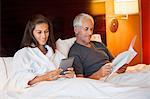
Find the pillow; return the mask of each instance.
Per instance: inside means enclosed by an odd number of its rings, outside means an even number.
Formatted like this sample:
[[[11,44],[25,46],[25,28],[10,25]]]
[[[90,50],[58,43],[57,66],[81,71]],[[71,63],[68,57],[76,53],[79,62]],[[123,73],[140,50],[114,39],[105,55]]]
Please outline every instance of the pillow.
[[[62,53],[66,58],[68,55],[69,50],[75,41],[76,39],[76,37],[73,37],[68,39],[62,40],[59,38],[56,42],[56,47],[58,51]],[[91,38],[91,41],[94,41],[101,42],[101,38],[100,34],[93,34]]]
[[[12,71],[13,65],[12,67],[13,57],[3,57],[4,60],[6,65],[7,73],[8,78],[12,75]]]
[[[62,59],[66,58],[62,53],[57,50],[55,50],[55,53],[52,60],[54,64],[58,67],[60,65],[61,59]]]
[[[76,39],[76,37],[72,37],[74,38],[65,39],[65,40],[58,39],[56,42],[56,47],[59,52],[61,52],[66,58],[68,55],[68,53],[71,46],[72,46]]]
[[[126,72],[134,72],[145,71],[149,71],[150,69],[150,63],[149,65],[143,64],[139,64],[132,66],[128,66]]]
[[[101,35],[99,34],[93,34],[91,38],[91,41],[103,42],[101,40]]]
[[[3,58],[1,56],[0,59],[0,91],[3,90],[3,87],[5,83],[7,81],[7,77],[8,78],[6,65]]]

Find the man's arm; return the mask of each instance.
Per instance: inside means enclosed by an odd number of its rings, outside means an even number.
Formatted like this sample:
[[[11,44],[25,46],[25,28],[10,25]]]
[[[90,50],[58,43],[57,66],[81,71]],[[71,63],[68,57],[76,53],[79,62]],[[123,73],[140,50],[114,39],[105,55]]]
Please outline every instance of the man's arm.
[[[76,77],[79,77],[84,78],[84,75],[82,74],[76,74]]]
[[[98,69],[98,71],[94,73],[90,76],[87,78],[98,80],[103,77],[101,73],[99,71]]]
[[[90,76],[89,77],[89,78],[98,80],[110,74],[111,72],[112,67],[112,63],[106,63],[105,65],[101,67],[98,71],[94,73]]]

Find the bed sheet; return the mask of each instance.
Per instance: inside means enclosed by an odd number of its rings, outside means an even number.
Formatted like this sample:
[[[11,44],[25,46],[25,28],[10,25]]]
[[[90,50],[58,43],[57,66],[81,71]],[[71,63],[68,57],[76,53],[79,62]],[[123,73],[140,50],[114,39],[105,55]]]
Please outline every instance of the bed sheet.
[[[0,99],[150,99],[150,66],[148,65],[138,65],[136,68],[136,66],[131,68],[126,71],[128,72],[121,74],[114,74],[112,78],[107,82],[104,82],[104,80],[94,80],[86,78],[76,78],[68,79],[64,78],[49,82],[42,82],[32,87],[26,89],[22,91],[16,91],[8,89],[0,93]]]

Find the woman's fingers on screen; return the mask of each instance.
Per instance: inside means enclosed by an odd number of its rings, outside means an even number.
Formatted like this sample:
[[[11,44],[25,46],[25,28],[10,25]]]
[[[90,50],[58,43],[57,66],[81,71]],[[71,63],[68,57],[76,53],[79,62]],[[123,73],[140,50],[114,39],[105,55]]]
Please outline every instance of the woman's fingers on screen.
[[[74,71],[65,71],[64,74],[74,74]]]
[[[73,71],[74,70],[73,67],[70,67],[66,69],[69,71]]]

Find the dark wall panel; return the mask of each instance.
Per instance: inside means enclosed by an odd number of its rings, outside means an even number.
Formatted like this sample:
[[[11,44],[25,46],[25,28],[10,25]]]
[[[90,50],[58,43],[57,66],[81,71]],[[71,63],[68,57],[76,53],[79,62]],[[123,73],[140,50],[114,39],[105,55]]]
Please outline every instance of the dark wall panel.
[[[2,15],[1,16],[1,41],[0,56],[13,56],[15,52],[19,49],[19,47],[24,31],[25,26],[30,16],[34,15],[35,14],[42,14],[51,19],[53,23],[54,27],[54,31],[56,40],[59,38],[64,39],[71,37],[75,36],[74,35],[72,24],[72,22],[75,16],[79,13],[83,12],[91,14],[90,13],[88,9],[91,2],[88,2],[91,0],[43,0],[2,0],[1,2],[2,7],[1,8]]]

